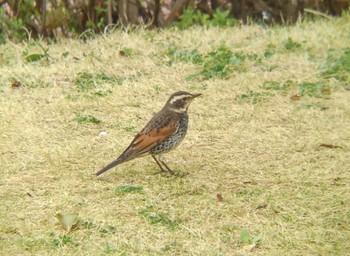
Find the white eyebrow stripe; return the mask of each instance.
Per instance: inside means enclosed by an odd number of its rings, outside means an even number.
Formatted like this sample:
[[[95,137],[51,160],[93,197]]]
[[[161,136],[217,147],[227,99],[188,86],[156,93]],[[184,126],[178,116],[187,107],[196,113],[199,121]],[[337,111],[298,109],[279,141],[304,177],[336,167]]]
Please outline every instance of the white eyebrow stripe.
[[[179,96],[175,96],[175,97],[171,99],[170,104],[172,104],[178,100],[185,99],[183,98],[187,98],[190,96],[188,95],[177,95]]]

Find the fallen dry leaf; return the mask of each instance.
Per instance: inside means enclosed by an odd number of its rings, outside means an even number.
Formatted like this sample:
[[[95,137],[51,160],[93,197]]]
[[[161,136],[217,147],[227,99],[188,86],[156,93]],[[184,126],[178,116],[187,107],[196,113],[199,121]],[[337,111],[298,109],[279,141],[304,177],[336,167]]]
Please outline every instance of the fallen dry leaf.
[[[61,214],[59,213],[55,215],[55,216],[63,227],[65,229],[69,232],[70,231],[72,227],[76,225],[78,221],[78,214],[74,213],[70,214]]]
[[[335,148],[339,148],[343,149],[341,146],[337,146],[335,145],[322,143],[322,144],[319,145],[319,147],[323,147],[332,149]]]
[[[126,55],[126,54],[124,50],[120,50],[119,53],[119,55],[125,57]]]
[[[293,95],[289,98],[293,101],[299,101],[300,100],[300,96],[298,95]]]
[[[265,204],[263,204],[256,207],[257,211],[259,209],[264,209],[269,205]]]
[[[221,194],[218,194],[216,195],[217,199],[218,202],[223,202],[224,200],[222,195]]]
[[[331,90],[329,89],[324,89],[320,92],[324,95],[330,95],[331,94]]]
[[[18,88],[22,86],[21,82],[16,80],[17,81],[12,82],[11,87],[12,88]]]
[[[249,252],[253,251],[256,247],[256,244],[251,244],[243,246],[243,250]]]

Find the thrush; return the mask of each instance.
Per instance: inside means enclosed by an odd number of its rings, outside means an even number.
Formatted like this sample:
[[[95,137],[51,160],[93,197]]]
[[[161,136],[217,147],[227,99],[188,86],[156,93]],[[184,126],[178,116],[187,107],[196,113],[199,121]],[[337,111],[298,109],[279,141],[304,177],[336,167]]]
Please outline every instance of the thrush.
[[[193,99],[201,95],[200,93],[193,94],[182,91],[173,93],[164,106],[159,112],[155,114],[142,130],[134,138],[131,143],[121,155],[115,160],[107,165],[95,174],[98,176],[112,168],[118,165],[139,157],[147,155],[151,155],[159,167],[161,172],[167,171],[172,174],[175,174],[164,161],[162,155],[176,148],[182,141],[187,133],[188,125],[188,108]]]

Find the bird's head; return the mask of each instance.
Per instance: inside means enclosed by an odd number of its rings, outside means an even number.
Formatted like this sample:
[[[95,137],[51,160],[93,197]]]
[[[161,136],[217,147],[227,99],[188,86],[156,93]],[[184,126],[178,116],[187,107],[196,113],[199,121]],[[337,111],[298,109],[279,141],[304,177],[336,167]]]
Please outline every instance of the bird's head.
[[[181,91],[177,92],[175,92],[175,93],[171,95],[167,102],[165,106],[166,107],[173,111],[181,113],[184,112],[186,112],[189,106],[193,99],[201,95],[200,93],[196,93],[192,94],[187,92]]]

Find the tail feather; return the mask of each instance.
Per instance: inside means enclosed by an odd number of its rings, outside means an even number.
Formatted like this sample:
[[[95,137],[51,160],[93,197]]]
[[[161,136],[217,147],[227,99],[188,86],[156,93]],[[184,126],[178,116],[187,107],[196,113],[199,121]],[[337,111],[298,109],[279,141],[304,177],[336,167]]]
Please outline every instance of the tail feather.
[[[95,176],[98,176],[102,174],[112,168],[122,163],[123,162],[125,161],[121,161],[118,157],[118,159],[110,163],[103,168],[95,174],[97,175]]]
[[[138,157],[133,148],[133,144],[130,144],[130,146],[115,160],[107,165],[102,169],[96,173],[96,176],[98,176],[112,168],[118,165],[128,161],[135,158],[136,157]]]

